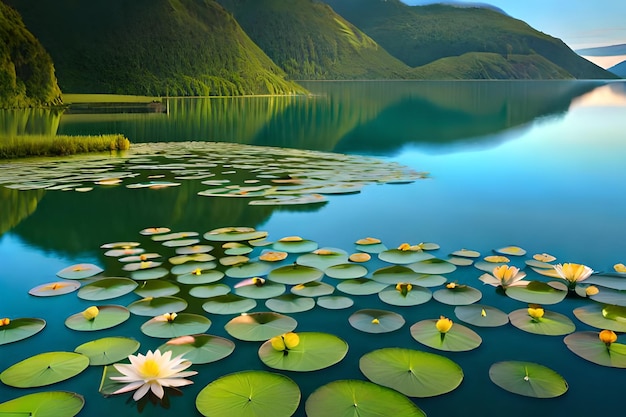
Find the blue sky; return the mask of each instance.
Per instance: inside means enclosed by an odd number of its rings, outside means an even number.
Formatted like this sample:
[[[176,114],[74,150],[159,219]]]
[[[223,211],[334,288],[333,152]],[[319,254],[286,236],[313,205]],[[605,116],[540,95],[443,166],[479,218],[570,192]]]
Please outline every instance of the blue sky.
[[[523,20],[535,29],[561,39],[573,49],[620,44],[626,44],[626,0],[620,0],[489,0],[491,1],[477,0],[499,7],[512,17]],[[436,2],[431,0],[401,0],[408,4],[421,4]],[[458,1],[463,3],[467,3],[472,1]]]

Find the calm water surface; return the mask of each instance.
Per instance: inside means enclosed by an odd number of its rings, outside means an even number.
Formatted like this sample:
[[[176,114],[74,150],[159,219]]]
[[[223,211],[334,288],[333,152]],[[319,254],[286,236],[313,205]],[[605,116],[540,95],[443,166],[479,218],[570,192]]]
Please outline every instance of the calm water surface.
[[[36,110],[15,112],[0,111],[1,133],[47,133],[70,134],[125,133],[133,142],[214,141],[296,148],[374,156],[430,173],[430,177],[407,185],[367,185],[360,194],[332,196],[327,205],[294,209],[276,209],[247,205],[247,201],[196,196],[206,186],[191,182],[165,190],[132,190],[124,188],[97,188],[90,193],[0,190],[0,283],[0,317],[43,317],[49,324],[41,333],[25,341],[0,346],[0,370],[39,352],[73,349],[80,344],[103,336],[133,336],[142,343],[140,353],[158,347],[164,341],[148,338],[138,331],[146,317],[133,317],[121,326],[91,334],[71,331],[63,325],[65,318],[91,305],[73,294],[45,299],[30,297],[27,290],[55,279],[56,272],[75,263],[88,262],[103,266],[109,276],[123,274],[115,260],[103,256],[102,243],[143,239],[137,231],[150,226],[168,226],[174,231],[207,231],[219,227],[244,225],[267,231],[271,240],[295,234],[318,242],[321,247],[334,247],[353,252],[356,239],[375,235],[391,248],[403,243],[436,242],[442,247],[434,255],[444,258],[451,252],[465,247],[487,255],[497,248],[517,244],[532,254],[548,252],[562,262],[584,263],[599,271],[610,271],[615,263],[626,263],[626,250],[623,239],[626,232],[626,165],[626,88],[624,83],[570,82],[379,82],[357,83],[307,83],[314,96],[285,98],[169,99],[169,113],[119,114],[63,114]],[[328,369],[304,374],[284,372],[301,386],[302,402],[318,387],[336,379],[364,379],[357,365],[360,356],[377,348],[396,346],[433,352],[449,357],[463,368],[464,380],[457,390],[439,397],[414,400],[429,416],[502,415],[594,415],[599,405],[605,410],[617,410],[625,370],[601,367],[578,358],[565,347],[562,338],[527,334],[510,325],[493,329],[477,328],[484,343],[475,351],[460,353],[437,352],[412,340],[408,328],[417,321],[445,315],[454,319],[454,308],[434,301],[417,307],[401,308],[382,304],[376,296],[360,296],[349,310],[330,311],[317,307],[310,312],[293,314],[299,323],[297,331],[326,331],[343,337],[351,347],[344,361]],[[570,390],[558,399],[542,400],[520,397],[500,389],[488,379],[490,365],[501,360],[523,360],[547,365],[565,377]],[[258,343],[238,342],[234,354],[219,362],[192,367],[199,372],[182,397],[173,397],[171,411],[147,406],[143,416],[198,415],[194,405],[196,394],[209,382],[222,375],[246,369],[266,369],[257,356]],[[75,391],[87,398],[81,416],[136,415],[125,396],[104,399],[98,392],[102,369],[95,367],[48,389]],[[407,319],[404,328],[387,335],[364,334],[349,326],[347,319],[353,311],[369,307],[398,311]],[[484,302],[509,312],[527,305],[500,295],[477,280],[482,272],[472,267],[460,268],[446,277],[481,289]],[[579,331],[594,330],[576,319],[571,310],[587,301],[570,298],[550,309],[570,316]],[[211,316],[210,334],[231,338],[222,328],[231,316]],[[0,401],[43,389],[15,389],[0,384]],[[189,297],[189,312],[202,313],[201,301]],[[139,297],[131,293],[110,303],[126,305]],[[254,311],[266,311],[262,301]],[[305,415],[302,404],[296,415]]]

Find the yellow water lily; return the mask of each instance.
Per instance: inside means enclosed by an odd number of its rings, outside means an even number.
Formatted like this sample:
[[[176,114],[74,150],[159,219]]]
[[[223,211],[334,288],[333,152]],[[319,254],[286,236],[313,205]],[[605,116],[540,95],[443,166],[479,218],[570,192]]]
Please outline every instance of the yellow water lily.
[[[585,289],[585,292],[586,296],[590,296],[595,295],[599,293],[599,289],[595,286],[591,285]]]
[[[124,376],[110,377],[111,380],[126,383],[126,385],[112,394],[119,394],[136,390],[133,396],[134,401],[138,401],[150,391],[160,399],[164,397],[164,387],[180,387],[194,383],[184,378],[198,374],[194,371],[190,371],[182,372],[192,364],[190,361],[183,359],[183,354],[171,359],[172,352],[168,351],[161,353],[158,349],[153,352],[149,350],[145,356],[141,354],[129,356],[130,364],[114,364],[115,369],[120,372]]]
[[[412,285],[409,283],[398,283],[395,288],[398,291],[404,296],[406,296],[412,289]]]
[[[171,323],[172,322],[176,319],[177,315],[177,313],[173,312],[169,313],[165,313],[159,316],[157,316],[157,320],[160,321],[166,321]]]
[[[278,351],[287,351],[299,345],[300,340],[298,334],[291,332],[278,336],[276,336],[270,339],[270,342],[273,348]]]
[[[453,324],[452,320],[443,316],[439,316],[441,317],[436,321],[435,325],[438,331],[443,334],[447,333],[451,328],[452,328]]]
[[[529,306],[527,310],[528,311],[528,315],[536,322],[540,321],[542,317],[543,317],[545,312],[543,308],[539,306]]]
[[[489,256],[487,256],[483,259],[487,262],[494,263],[506,263],[510,262],[510,259],[505,256],[497,255],[493,255]]]
[[[614,331],[604,329],[606,330],[602,330],[599,334],[599,339],[609,347],[611,344],[617,341],[617,336]]]
[[[371,323],[374,324],[380,324],[380,322],[378,318],[373,318],[375,319],[372,319]]]
[[[1,319],[0,320],[0,327],[9,325],[10,323],[10,319],[8,318],[3,318]]]
[[[619,263],[614,265],[614,270],[619,273],[626,273],[626,265],[622,264],[624,263]]]
[[[486,317],[487,315],[486,311],[483,307],[481,310],[481,317]]]
[[[94,306],[90,306],[82,312],[82,314],[85,319],[90,321],[95,319],[98,315],[99,311],[98,307]]]
[[[407,243],[403,243],[399,245],[397,249],[401,251],[407,251],[411,250],[411,245]]]
[[[575,287],[576,283],[586,280],[594,272],[591,268],[585,265],[573,263],[556,264],[554,268],[559,277],[567,281],[568,281],[570,288]]]
[[[454,282],[449,282],[451,283],[446,284],[446,288],[451,289],[455,289],[457,286],[458,285]]]
[[[499,286],[505,289],[512,286],[525,286],[529,283],[523,280],[527,274],[516,267],[507,265],[502,265],[494,268],[492,274],[484,274],[479,278],[483,283],[497,287]]]

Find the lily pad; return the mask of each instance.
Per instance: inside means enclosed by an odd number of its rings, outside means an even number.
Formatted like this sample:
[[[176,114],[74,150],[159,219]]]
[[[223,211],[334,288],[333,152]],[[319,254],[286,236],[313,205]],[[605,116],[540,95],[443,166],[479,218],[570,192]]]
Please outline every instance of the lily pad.
[[[174,265],[181,265],[185,263],[192,262],[199,263],[210,262],[216,259],[213,255],[205,253],[196,253],[194,254],[187,254],[174,256],[169,258],[169,262]]]
[[[489,375],[492,382],[507,391],[524,396],[538,398],[553,398],[564,394],[568,389],[568,385],[561,375],[549,368],[535,363],[516,361],[497,362],[491,366],[489,371]]]
[[[463,249],[452,252],[451,255],[456,256],[470,258],[478,258],[481,256],[480,252],[473,250],[466,249]]]
[[[176,276],[176,281],[182,284],[195,285],[207,284],[216,282],[220,280],[224,277],[224,273],[218,270],[206,270],[199,273],[190,273]]]
[[[441,303],[455,306],[468,305],[478,302],[482,297],[481,291],[472,287],[464,285],[457,285],[452,288],[443,288],[438,290],[433,293],[433,298]]]
[[[45,320],[37,318],[17,318],[15,319],[11,319],[10,323],[0,326],[0,345],[16,342],[30,337],[40,332],[46,325]]]
[[[412,263],[407,266],[414,271],[421,274],[430,274],[434,275],[441,274],[445,274],[453,272],[457,269],[456,265],[441,259],[435,258],[424,260],[418,262]]]
[[[580,357],[596,364],[603,366],[619,368],[626,368],[626,345],[619,343],[612,343],[608,346],[599,339],[599,333],[588,331],[574,333],[569,335],[564,338],[564,342],[571,351]]]
[[[388,250],[387,246],[382,243],[377,243],[379,244],[367,244],[369,245],[361,244],[357,244],[355,247],[357,250],[365,253],[374,254],[378,254],[384,251]]]
[[[349,323],[356,329],[368,333],[388,333],[400,329],[405,323],[404,318],[399,314],[391,311],[372,309],[362,309],[352,314],[349,318]]]
[[[58,271],[56,275],[61,278],[69,279],[78,280],[91,277],[103,272],[102,268],[96,265],[88,263],[82,263],[70,266]]]
[[[77,347],[74,351],[88,357],[90,366],[108,365],[122,360],[134,353],[139,349],[140,343],[135,339],[124,337],[106,337],[85,343]]]
[[[235,350],[235,343],[225,338],[206,334],[198,334],[179,337],[170,340],[157,349],[162,352],[171,351],[173,358],[183,354],[184,359],[188,360],[194,364],[204,364],[218,361],[230,355]]]
[[[618,332],[626,332],[626,308],[619,306],[605,305],[595,303],[574,309],[574,315],[582,322],[590,326],[601,329],[612,330]]]
[[[381,291],[378,295],[381,301],[387,304],[398,306],[413,306],[423,304],[431,300],[432,296],[432,292],[426,288],[415,285],[404,296],[401,292],[394,288],[388,288]]]
[[[504,255],[521,256],[525,255],[526,254],[526,250],[522,249],[521,247],[515,246],[509,246],[500,248],[494,250],[495,253]]]
[[[444,351],[451,351],[456,352],[473,350],[482,344],[482,338],[475,332],[469,328],[455,322],[447,333],[440,333],[436,326],[437,319],[427,319],[416,323],[410,327],[410,331],[413,338],[417,341],[432,348]]]
[[[81,286],[80,282],[76,281],[59,281],[39,285],[29,290],[29,294],[34,296],[41,297],[45,297],[62,295],[70,293],[75,291]]]
[[[336,265],[344,264],[348,262],[348,255],[346,251],[334,248],[322,248],[314,252],[301,255],[296,259],[296,263],[300,265],[307,266],[323,270]]]
[[[516,327],[524,331],[531,333],[544,335],[557,336],[566,335],[575,331],[575,325],[567,316],[551,311],[545,311],[543,317],[534,320],[528,313],[528,309],[520,309],[512,312],[509,315],[510,322]]]
[[[621,291],[626,291],[626,279],[622,276],[596,275],[592,275],[583,282],[586,284],[592,284]]]
[[[314,391],[308,398],[305,405],[307,417],[351,417],[355,416],[364,417],[399,416],[406,417],[426,417],[425,413],[404,395],[392,389],[366,381],[356,380],[339,380],[327,384]]]
[[[283,375],[262,371],[244,371],[221,377],[210,383],[200,391],[196,399],[196,407],[203,416],[210,417],[256,417],[260,416],[289,417],[295,413],[300,402],[301,394],[297,384],[287,377]]]
[[[463,380],[463,371],[459,365],[447,358],[436,354],[401,348],[384,348],[368,353],[361,357],[359,364],[360,369],[367,378],[374,383],[394,389],[399,392],[410,397],[431,397],[447,393],[457,388]]]
[[[303,239],[301,240],[296,240],[290,241],[280,240],[273,243],[272,248],[277,251],[280,251],[290,253],[302,253],[311,252],[318,249],[318,243],[310,240]]]
[[[177,313],[187,308],[188,302],[182,298],[171,296],[164,296],[160,297],[148,297],[134,302],[129,305],[128,308],[132,313],[141,316],[145,316],[152,317],[168,313],[176,312]]]
[[[143,229],[139,232],[141,235],[148,236],[159,234],[163,234],[171,232],[171,229],[170,229],[166,227],[149,227],[151,228],[147,228]]]
[[[403,265],[409,264],[429,259],[434,258],[434,256],[420,250],[416,251],[411,250],[390,249],[379,252],[378,254],[378,258],[383,261],[394,264]]]
[[[141,282],[139,286],[135,289],[134,293],[142,297],[161,297],[174,295],[180,292],[180,287],[171,282],[162,280],[151,280],[147,281]]]
[[[296,295],[304,297],[317,297],[322,296],[329,295],[333,293],[335,289],[332,285],[317,281],[307,282],[309,283],[300,284],[296,285],[291,288],[291,292]]]
[[[156,316],[144,323],[141,327],[141,331],[148,336],[158,338],[173,338],[187,335],[200,334],[206,332],[211,325],[211,320],[204,316],[195,314],[185,313],[180,313],[171,321],[161,316]]]
[[[28,416],[37,417],[56,417],[60,416],[69,417],[74,417],[81,411],[84,405],[85,401],[83,397],[77,393],[61,391],[52,391],[48,392],[41,392],[29,394],[10,400],[0,404],[0,415],[8,417],[24,417]]]
[[[297,325],[297,321],[288,316],[273,312],[257,312],[255,313],[245,313],[230,320],[225,326],[225,330],[232,336],[240,340],[249,341],[265,341],[279,335],[293,331]]]
[[[209,245],[195,245],[191,246],[179,247],[174,250],[179,255],[192,255],[208,253],[214,249],[214,247]]]
[[[189,290],[189,295],[198,298],[210,298],[228,294],[231,290],[229,286],[225,284],[215,284],[209,285],[196,286],[190,289]]]
[[[274,311],[281,313],[295,313],[307,311],[313,309],[316,303],[313,298],[299,296],[292,294],[285,294],[283,295],[269,299],[265,303],[266,307]]]
[[[296,285],[314,281],[321,279],[323,276],[323,272],[316,268],[295,264],[280,267],[273,270],[267,275],[267,279],[277,283],[292,285]]]
[[[362,265],[357,264],[345,263],[334,265],[325,269],[324,272],[328,277],[336,279],[354,279],[364,277],[368,272],[367,268]]]
[[[388,284],[384,284],[373,280],[368,278],[360,278],[356,279],[346,280],[338,284],[336,288],[341,291],[347,294],[354,295],[369,295],[376,294],[388,286]]]
[[[169,274],[168,270],[164,268],[150,268],[152,269],[139,270],[131,273],[131,278],[136,281],[140,281],[153,280],[165,277]]]
[[[86,369],[89,365],[89,358],[81,354],[70,352],[46,352],[28,358],[11,366],[0,374],[0,381],[9,386],[20,388],[29,388],[45,386],[71,378],[77,375]]]
[[[96,317],[90,320],[85,317],[82,312],[74,314],[65,320],[65,325],[72,330],[81,331],[94,331],[106,329],[114,327],[126,321],[130,317],[130,313],[128,309],[122,306],[114,305],[97,306],[99,311]]]
[[[209,271],[215,269],[217,265],[215,262],[189,262],[175,266],[171,269],[171,273],[177,275],[182,275],[194,273],[199,271],[200,273]]]
[[[296,333],[299,337],[299,342],[296,346],[284,351],[276,350],[272,345],[271,341],[269,340],[262,344],[258,352],[259,357],[264,364],[271,368],[290,371],[305,372],[313,371],[329,367],[341,361],[346,355],[348,350],[348,346],[346,342],[334,335],[326,333],[312,332]]]
[[[234,266],[229,267],[225,272],[228,277],[235,278],[248,278],[264,276],[268,274],[271,271],[272,267],[271,265],[265,262],[247,262],[242,264]]]
[[[156,242],[161,242],[175,240],[180,240],[195,237],[199,235],[199,233],[194,231],[189,231],[185,232],[176,232],[164,234],[160,234],[152,235],[151,239]]]
[[[250,310],[256,307],[257,303],[256,301],[233,294],[228,294],[210,298],[201,306],[208,313],[225,315],[232,314],[239,314]]]
[[[385,284],[392,284],[394,285],[400,282],[413,283],[413,281],[419,278],[419,276],[416,272],[405,266],[397,265],[392,265],[394,266],[384,267],[379,269],[373,272],[372,279],[378,282]]]
[[[553,282],[547,283],[539,281],[530,281],[525,287],[520,286],[508,287],[506,290],[506,295],[513,299],[527,303],[530,303],[546,305],[556,304],[562,301],[568,294],[568,289],[566,285],[560,282]]]
[[[316,302],[318,306],[328,309],[332,310],[343,309],[351,307],[354,303],[353,299],[343,296],[324,296],[318,298]]]
[[[502,311],[494,307],[480,304],[473,304],[469,305],[457,306],[454,311],[458,319],[467,323],[480,327],[497,327],[505,325],[509,322],[508,315]]]
[[[601,303],[614,305],[626,307],[626,290],[618,290],[610,288],[603,287],[597,286],[599,291],[595,294],[589,296],[589,298],[597,302]]]
[[[138,285],[135,281],[127,278],[119,278],[106,278],[95,281],[80,288],[77,295],[81,299],[94,301],[105,300],[120,297],[134,290]]]
[[[235,285],[235,293],[240,296],[248,298],[259,299],[266,299],[276,297],[282,295],[286,290],[286,286],[283,284],[275,283],[270,281],[266,281],[261,285],[257,285],[253,283],[252,279],[242,281]]]
[[[261,239],[267,237],[268,233],[263,231],[256,231],[255,229],[247,227],[225,227],[206,232],[203,236],[206,240],[210,241],[227,242],[232,241],[237,242]]]

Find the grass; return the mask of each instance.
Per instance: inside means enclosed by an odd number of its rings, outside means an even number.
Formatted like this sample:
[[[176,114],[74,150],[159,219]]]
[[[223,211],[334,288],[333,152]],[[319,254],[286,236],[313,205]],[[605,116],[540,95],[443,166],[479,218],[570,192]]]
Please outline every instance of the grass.
[[[59,136],[39,135],[18,136],[6,138],[7,137],[0,137],[0,159],[9,159],[36,156],[65,156],[83,153],[127,150],[131,147],[129,139],[120,134],[110,134],[112,135],[88,136],[71,136],[63,135]]]
[[[157,101],[161,101],[161,97],[126,95],[102,94],[67,94],[63,93],[62,97],[64,104],[79,103],[147,103]]]

